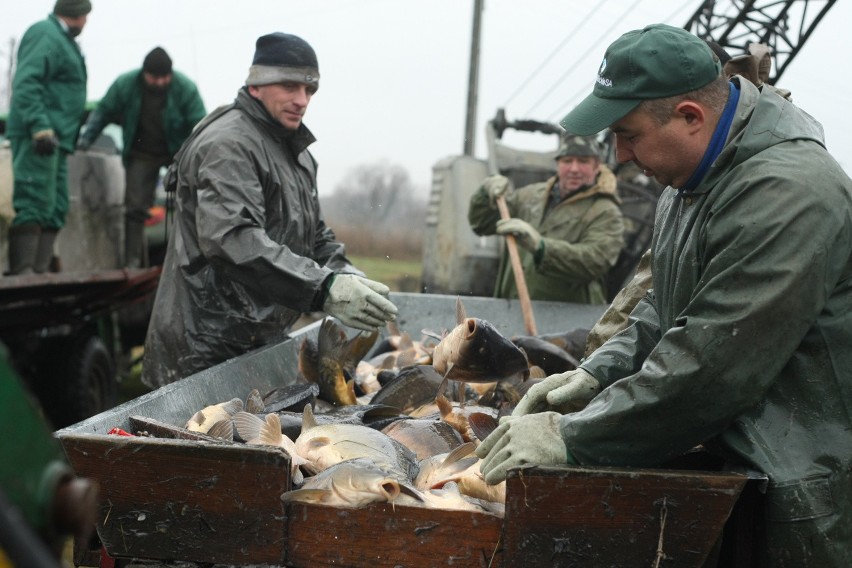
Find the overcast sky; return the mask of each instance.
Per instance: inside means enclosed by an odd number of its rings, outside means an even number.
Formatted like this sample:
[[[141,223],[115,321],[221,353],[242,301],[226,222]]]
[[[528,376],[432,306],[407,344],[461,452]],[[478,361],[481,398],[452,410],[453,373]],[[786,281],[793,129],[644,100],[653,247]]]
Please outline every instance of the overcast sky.
[[[93,0],[94,9],[79,40],[88,64],[88,98],[99,99],[119,73],[139,67],[146,53],[159,44],[172,56],[174,67],[195,79],[208,110],[232,100],[245,79],[258,36],[277,30],[301,36],[316,49],[320,68],[320,87],[304,119],[319,141],[311,148],[320,165],[319,190],[325,196],[357,165],[385,162],[402,165],[425,196],[431,181],[431,167],[440,159],[463,152],[473,6],[473,0],[242,0]],[[699,5],[701,0],[602,0],[585,2],[558,0],[486,0],[482,28],[476,155],[485,158],[484,124],[502,107],[510,120],[525,118],[556,122],[590,91],[606,46],[623,33],[659,21],[682,27]],[[848,100],[852,89],[852,75],[844,67],[852,55],[848,23],[852,21],[852,2],[840,1],[832,8],[782,77],[779,85],[792,91],[794,101],[824,124],[828,147],[847,172],[852,172],[852,119]],[[0,22],[0,68],[4,85],[10,41],[52,11],[53,1],[28,0],[6,10]],[[535,149],[551,145],[553,138],[517,136],[505,139],[513,145]],[[812,0],[814,8],[825,3]]]

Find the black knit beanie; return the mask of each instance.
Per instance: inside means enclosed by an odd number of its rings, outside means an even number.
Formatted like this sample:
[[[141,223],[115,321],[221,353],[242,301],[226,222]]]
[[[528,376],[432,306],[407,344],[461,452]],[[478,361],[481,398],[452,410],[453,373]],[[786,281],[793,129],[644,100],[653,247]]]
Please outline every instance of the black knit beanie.
[[[57,0],[54,7],[53,12],[56,16],[77,17],[89,14],[92,10],[92,6],[90,0]]]
[[[157,47],[146,55],[142,67],[143,71],[155,76],[162,77],[172,73],[172,61],[164,49]]]
[[[257,39],[255,55],[245,85],[262,85],[290,81],[308,84],[318,87],[319,75],[317,57],[312,47],[303,39],[294,35],[277,32],[262,36]]]

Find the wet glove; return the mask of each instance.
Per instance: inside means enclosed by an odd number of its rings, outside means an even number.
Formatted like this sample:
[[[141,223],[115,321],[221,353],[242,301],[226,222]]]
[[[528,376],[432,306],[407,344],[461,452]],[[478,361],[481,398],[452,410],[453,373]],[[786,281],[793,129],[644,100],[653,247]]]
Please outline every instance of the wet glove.
[[[496,207],[496,202],[497,198],[505,194],[509,190],[511,182],[507,177],[500,175],[494,175],[486,178],[483,182],[482,186],[486,191],[488,193],[489,201],[492,207]]]
[[[543,243],[540,233],[527,222],[517,218],[499,220],[496,225],[496,233],[502,235],[510,234],[514,235],[519,245],[532,252],[537,252]]]
[[[37,155],[45,157],[53,155],[59,145],[59,141],[52,129],[36,132],[32,139],[33,150]]]
[[[532,386],[513,410],[512,416],[520,416],[547,411],[555,411],[564,414],[581,410],[601,391],[600,384],[590,373],[581,368],[549,376],[539,383]]]
[[[575,460],[566,447],[561,434],[560,426],[562,415],[557,412],[544,412],[515,418],[500,424],[475,450],[476,455],[481,458],[480,469],[486,482],[493,485],[505,480],[509,469],[529,464],[538,465],[554,465],[577,464]]]
[[[335,317],[347,326],[366,331],[371,331],[376,329],[387,322],[395,319],[397,312],[396,306],[387,299],[390,289],[383,284],[352,274],[334,274],[323,305],[323,311]]]

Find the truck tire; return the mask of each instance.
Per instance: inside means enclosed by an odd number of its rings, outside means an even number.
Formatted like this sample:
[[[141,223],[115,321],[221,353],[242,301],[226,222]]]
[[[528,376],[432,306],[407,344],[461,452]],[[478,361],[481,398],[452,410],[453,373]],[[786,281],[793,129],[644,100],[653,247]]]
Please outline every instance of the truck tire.
[[[44,400],[47,413],[56,428],[61,428],[88,418],[113,407],[117,399],[117,382],[114,364],[107,348],[99,337],[91,335],[78,335],[67,338],[55,345],[56,351],[50,363],[44,368],[40,382],[47,392]]]

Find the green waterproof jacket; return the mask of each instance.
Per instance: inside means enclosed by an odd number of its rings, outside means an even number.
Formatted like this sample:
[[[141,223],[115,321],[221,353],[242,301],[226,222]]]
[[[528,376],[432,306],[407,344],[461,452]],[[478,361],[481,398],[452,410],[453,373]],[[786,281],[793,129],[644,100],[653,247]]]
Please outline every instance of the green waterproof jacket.
[[[767,88],[762,91],[740,79],[741,95],[725,147],[698,187],[684,194],[667,187],[659,202],[652,246],[654,287],[632,312],[629,327],[605,343],[581,365],[607,387],[582,411],[562,417],[562,433],[567,446],[581,464],[656,466],[701,444],[739,465],[764,472],[770,479],[765,502],[768,566],[852,566],[852,183],[824,147],[821,126],[811,117]]]
[[[62,149],[71,153],[74,149],[78,132],[83,118],[86,98],[87,71],[83,56],[75,40],[66,33],[57,17],[51,14],[46,19],[31,26],[21,39],[18,50],[16,70],[12,85],[12,95],[6,133],[6,137],[31,139],[34,134],[41,131],[52,129],[58,138]]]
[[[111,123],[119,124],[122,128],[123,140],[122,156],[126,166],[136,134],[145,84],[141,68],[123,74],[116,79],[90,115],[80,135],[81,141],[91,145],[106,126]],[[185,75],[173,70],[171,83],[169,84],[163,116],[168,154],[173,157],[194,127],[207,113],[195,83]]]
[[[623,246],[623,219],[619,206],[616,177],[606,166],[601,166],[595,185],[564,200],[545,214],[545,209],[550,191],[557,182],[557,177],[508,192],[505,196],[510,215],[530,223],[544,238],[544,252],[538,262],[532,252],[519,247],[519,254],[531,299],[600,304],[606,302],[603,277],[616,261]],[[468,219],[472,229],[477,235],[494,235],[500,215],[496,207],[491,205],[485,187],[480,187],[471,198]],[[518,294],[510,261],[506,249],[501,256],[494,296],[504,298],[517,298]]]
[[[315,138],[303,124],[297,131],[288,130],[270,116],[263,106],[242,88],[234,104],[216,110],[202,121],[175,160],[169,173],[176,173],[176,215],[146,338],[142,380],[151,387],[162,386],[259,347],[284,340],[291,325],[303,313],[320,310],[324,299],[324,283],[332,273],[364,274],[353,267],[345,255],[345,248],[323,220],[316,188],[316,164],[308,148]]]

